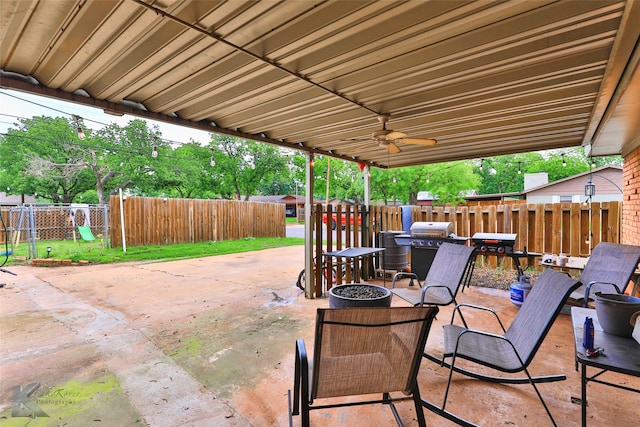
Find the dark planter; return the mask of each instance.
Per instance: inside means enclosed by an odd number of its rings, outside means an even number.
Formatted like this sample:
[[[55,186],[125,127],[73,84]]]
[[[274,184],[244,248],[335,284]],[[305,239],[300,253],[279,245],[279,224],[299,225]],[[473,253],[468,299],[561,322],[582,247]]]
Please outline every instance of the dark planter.
[[[599,292],[595,292],[595,306],[599,322],[603,330],[609,334],[624,337],[631,338],[634,327],[630,324],[630,319],[635,312],[640,311],[640,298],[635,297],[622,294],[606,294]]]
[[[329,308],[368,307],[389,307],[391,303],[392,294],[390,290],[384,287],[370,284],[348,284],[332,287],[329,291]]]

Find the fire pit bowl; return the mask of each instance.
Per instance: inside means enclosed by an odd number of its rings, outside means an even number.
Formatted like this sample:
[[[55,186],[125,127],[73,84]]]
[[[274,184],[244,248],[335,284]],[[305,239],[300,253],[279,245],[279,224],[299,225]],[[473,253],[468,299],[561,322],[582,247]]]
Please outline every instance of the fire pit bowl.
[[[384,287],[370,284],[348,284],[332,287],[329,291],[329,308],[368,307],[389,307],[391,303],[392,294],[390,290]]]
[[[599,322],[605,332],[613,335],[625,337],[632,337],[633,327],[630,322],[631,317],[635,312],[640,311],[640,298],[621,294],[604,294],[600,292],[595,292],[595,306]]]

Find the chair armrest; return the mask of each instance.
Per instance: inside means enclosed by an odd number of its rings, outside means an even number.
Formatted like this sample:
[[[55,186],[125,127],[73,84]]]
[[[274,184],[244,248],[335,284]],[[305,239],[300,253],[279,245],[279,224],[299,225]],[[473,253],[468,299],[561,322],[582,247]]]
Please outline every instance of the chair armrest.
[[[465,303],[460,303],[462,304],[457,304],[454,308],[452,315],[451,322],[449,323],[454,324],[455,316],[456,312],[458,312],[466,328],[467,326],[462,315],[461,307],[472,308],[478,310],[486,311],[492,313],[496,319],[499,325],[503,332],[507,331],[504,326],[497,313],[492,309],[486,307]]]
[[[294,397],[292,415],[299,415],[300,399],[300,393],[304,392],[303,396],[305,400],[309,400],[310,393],[309,382],[309,371],[307,354],[305,344],[303,339],[298,339],[296,342],[296,349],[294,373]]]
[[[618,286],[614,283],[608,282],[592,281],[586,284],[585,292],[585,296],[583,304],[583,307],[587,307],[592,285],[596,284],[599,285],[606,285],[611,286],[615,289],[618,294],[622,293],[622,292]]]
[[[391,288],[395,288],[395,283],[398,278],[411,278],[411,281],[415,279],[418,283],[419,286],[422,286],[420,282],[420,281],[415,273],[403,272],[399,272],[393,275],[392,284]]]

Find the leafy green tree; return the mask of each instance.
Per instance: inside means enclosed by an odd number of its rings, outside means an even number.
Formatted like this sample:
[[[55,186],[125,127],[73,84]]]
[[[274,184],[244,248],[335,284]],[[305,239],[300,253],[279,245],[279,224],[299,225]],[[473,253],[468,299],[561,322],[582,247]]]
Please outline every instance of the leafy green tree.
[[[464,195],[469,192],[477,189],[479,184],[479,177],[473,171],[473,162],[468,160],[466,161],[448,162],[444,163],[427,165],[420,167],[420,179],[425,181],[419,187],[430,192],[437,198],[436,204],[457,204],[464,201]],[[411,204],[417,203],[417,199],[411,198]]]
[[[214,183],[212,179],[213,169],[215,165],[215,156],[214,160],[214,166],[211,166],[212,151],[196,142],[193,141],[166,152],[160,162],[151,164],[154,172],[153,177],[153,186],[155,190],[166,196],[185,198],[209,198],[214,197],[216,193]]]
[[[96,136],[99,140],[99,145],[94,152],[96,160],[96,169],[100,168],[96,175],[96,179],[102,182],[103,191],[115,192],[119,189],[129,188],[133,194],[152,196],[157,195],[163,190],[163,182],[157,177],[171,164],[171,160],[167,158],[173,151],[169,145],[161,139],[161,134],[157,126],[149,127],[146,121],[139,119],[134,119],[124,127],[113,123],[99,130]],[[157,152],[157,157],[153,156],[154,151]]]
[[[92,188],[94,183],[91,172],[86,168],[87,160],[87,152],[85,146],[92,143],[92,136],[87,132],[87,141],[80,141],[77,137],[77,122],[59,117],[54,118],[42,116],[29,119],[21,119],[18,129],[10,129],[0,140],[0,167],[4,172],[2,185],[12,194],[38,194],[41,198],[50,200],[54,203],[72,203],[78,194],[84,193]]]
[[[268,182],[273,180],[276,175],[286,173],[287,161],[278,148],[267,144],[249,141],[225,135],[212,134],[210,145],[214,151],[216,162],[215,178],[219,180],[219,191],[224,197],[240,199],[244,196],[245,200],[256,194],[261,182]]]
[[[375,170],[371,172],[372,199],[385,201],[385,203],[402,204],[417,204],[417,196],[420,191],[430,191],[437,199],[437,203],[443,204],[450,203],[460,203],[463,199],[464,193],[476,189],[480,178],[474,174],[470,161],[417,166],[387,170]]]

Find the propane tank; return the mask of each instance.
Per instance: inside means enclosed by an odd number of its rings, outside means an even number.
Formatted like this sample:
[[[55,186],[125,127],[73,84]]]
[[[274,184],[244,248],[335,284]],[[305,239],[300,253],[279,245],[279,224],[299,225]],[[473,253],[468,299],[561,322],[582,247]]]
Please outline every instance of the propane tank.
[[[518,281],[511,284],[510,287],[510,300],[516,307],[520,308],[524,302],[532,287],[530,283],[530,276],[526,275],[521,275]]]

